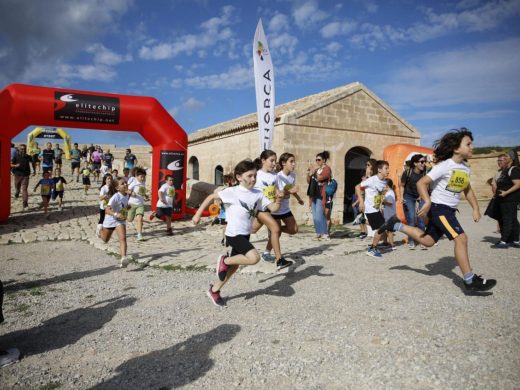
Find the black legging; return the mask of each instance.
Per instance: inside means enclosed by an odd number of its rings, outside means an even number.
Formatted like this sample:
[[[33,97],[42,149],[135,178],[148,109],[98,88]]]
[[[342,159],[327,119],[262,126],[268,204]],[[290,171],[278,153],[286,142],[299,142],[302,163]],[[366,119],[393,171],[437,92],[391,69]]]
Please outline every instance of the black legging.
[[[103,224],[105,217],[105,210],[103,209],[99,209],[99,219],[98,224]]]
[[[519,241],[520,231],[520,225],[517,216],[517,212],[518,202],[502,202],[502,200],[499,204],[500,214],[500,220],[499,220],[501,236],[501,241],[508,243],[517,242]]]

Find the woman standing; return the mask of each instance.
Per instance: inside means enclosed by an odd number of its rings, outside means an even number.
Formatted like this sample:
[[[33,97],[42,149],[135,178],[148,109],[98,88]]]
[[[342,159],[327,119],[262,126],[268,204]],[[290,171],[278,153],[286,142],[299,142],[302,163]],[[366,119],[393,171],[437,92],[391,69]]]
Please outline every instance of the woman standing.
[[[501,174],[497,180],[496,185],[496,194],[499,201],[500,219],[499,219],[501,238],[499,242],[492,247],[496,248],[506,248],[509,246],[520,248],[520,228],[517,215],[518,211],[518,205],[520,201],[520,167],[514,165],[515,152],[511,151],[502,157],[504,159]]]
[[[316,160],[317,168],[313,170],[310,166],[307,171],[307,181],[309,184],[307,194],[309,198],[316,235],[315,240],[330,240],[329,233],[329,224],[326,215],[326,207],[327,197],[325,191],[325,187],[331,177],[332,173],[330,167],[326,164],[330,156],[329,151],[324,151],[316,155]],[[329,221],[330,219],[330,208],[329,210]]]

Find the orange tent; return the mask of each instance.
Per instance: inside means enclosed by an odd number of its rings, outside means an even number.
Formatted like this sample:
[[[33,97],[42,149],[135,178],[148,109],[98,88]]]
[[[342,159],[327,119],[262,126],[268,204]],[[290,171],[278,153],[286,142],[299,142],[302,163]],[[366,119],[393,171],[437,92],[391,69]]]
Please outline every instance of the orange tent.
[[[405,220],[404,212],[400,198],[399,181],[405,167],[405,162],[409,160],[414,154],[420,154],[432,156],[433,154],[433,149],[416,145],[406,144],[394,144],[385,148],[383,154],[383,159],[389,162],[390,168],[390,173],[389,177],[394,182],[396,189],[396,203],[397,215],[401,220]]]

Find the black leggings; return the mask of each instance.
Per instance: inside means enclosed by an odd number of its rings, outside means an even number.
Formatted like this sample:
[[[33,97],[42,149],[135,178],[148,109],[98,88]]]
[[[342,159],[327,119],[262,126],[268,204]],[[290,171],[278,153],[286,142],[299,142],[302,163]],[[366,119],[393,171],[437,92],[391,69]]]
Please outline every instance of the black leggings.
[[[99,209],[99,219],[98,224],[103,224],[105,217],[105,210],[103,209]]]
[[[501,241],[508,243],[519,241],[520,232],[520,228],[519,223],[517,216],[517,208],[518,202],[499,202],[500,214],[500,220],[499,220],[501,236]]]

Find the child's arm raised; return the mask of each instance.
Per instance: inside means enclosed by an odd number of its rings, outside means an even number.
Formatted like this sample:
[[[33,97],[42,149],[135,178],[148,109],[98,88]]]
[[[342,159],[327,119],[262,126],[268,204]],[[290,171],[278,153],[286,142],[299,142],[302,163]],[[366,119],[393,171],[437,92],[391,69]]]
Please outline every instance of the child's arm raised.
[[[196,225],[199,223],[201,216],[203,212],[212,202],[216,200],[220,200],[220,197],[218,193],[213,193],[206,197],[206,198],[199,207],[196,212],[192,219],[192,222]]]

